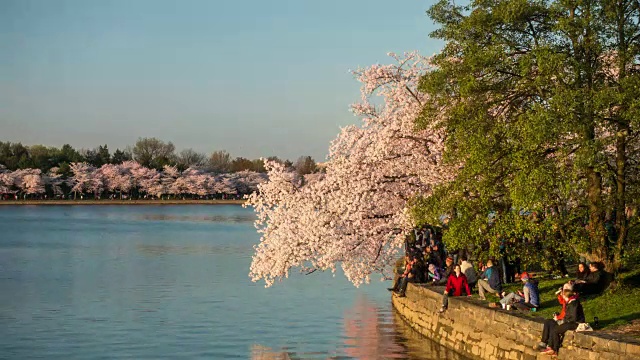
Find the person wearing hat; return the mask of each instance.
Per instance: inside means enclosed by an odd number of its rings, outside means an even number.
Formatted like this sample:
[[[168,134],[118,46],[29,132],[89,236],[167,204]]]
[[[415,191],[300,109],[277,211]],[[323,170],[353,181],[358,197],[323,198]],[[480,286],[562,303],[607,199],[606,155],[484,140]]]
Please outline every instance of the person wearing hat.
[[[513,305],[521,310],[529,310],[533,308],[538,308],[540,304],[540,300],[538,288],[538,282],[532,279],[527,272],[523,272],[520,277],[524,284],[523,290],[516,293],[503,294],[503,298],[499,301],[503,309],[510,305]]]

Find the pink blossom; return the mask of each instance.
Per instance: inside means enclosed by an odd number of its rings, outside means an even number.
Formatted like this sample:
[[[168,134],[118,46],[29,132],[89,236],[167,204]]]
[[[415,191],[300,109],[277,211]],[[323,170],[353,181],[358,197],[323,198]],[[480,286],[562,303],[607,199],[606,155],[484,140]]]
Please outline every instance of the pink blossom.
[[[445,135],[436,118],[428,129],[415,131],[415,121],[429,97],[418,90],[419,77],[430,68],[426,59],[415,53],[407,53],[403,57],[393,56],[397,64],[358,69],[353,73],[362,84],[362,101],[352,106],[354,113],[362,118],[362,126],[346,126],[331,144],[325,174],[307,182],[278,163],[265,161],[269,180],[257,186],[259,190],[249,196],[246,205],[253,207],[258,217],[256,226],[262,235],[253,258],[250,275],[253,281],[264,280],[268,287],[276,280],[288,277],[291,268],[331,270],[342,267],[347,278],[356,285],[369,281],[372,273],[389,274],[403,244],[405,235],[412,226],[407,213],[407,202],[417,194],[428,195],[434,186],[452,180],[457,170],[442,163]],[[377,106],[372,105],[372,98],[376,99]]]

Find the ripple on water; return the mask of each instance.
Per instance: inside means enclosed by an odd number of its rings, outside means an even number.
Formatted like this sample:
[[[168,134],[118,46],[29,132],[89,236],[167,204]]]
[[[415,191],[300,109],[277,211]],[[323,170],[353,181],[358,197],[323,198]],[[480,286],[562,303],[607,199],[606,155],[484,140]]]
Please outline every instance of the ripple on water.
[[[239,207],[125,207],[40,208],[0,209],[0,228],[4,229],[0,241],[0,358],[15,359],[257,359],[463,359],[453,353],[417,335],[392,311],[388,294],[380,282],[354,289],[339,271],[336,275],[320,272],[305,276],[293,272],[288,280],[266,290],[261,283],[252,283],[247,275],[254,246],[260,239],[252,224],[253,212]]]

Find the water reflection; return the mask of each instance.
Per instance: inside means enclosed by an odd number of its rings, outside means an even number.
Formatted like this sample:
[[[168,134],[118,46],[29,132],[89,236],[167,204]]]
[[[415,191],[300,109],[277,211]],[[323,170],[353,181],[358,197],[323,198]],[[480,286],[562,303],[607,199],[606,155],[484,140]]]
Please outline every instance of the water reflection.
[[[405,349],[394,335],[394,325],[389,321],[389,317],[382,313],[375,304],[369,301],[364,297],[359,297],[353,307],[346,312],[344,317],[345,353],[350,357],[365,360],[387,358],[404,358]]]
[[[292,359],[287,352],[281,351],[275,351],[271,348],[256,344],[251,345],[251,360],[288,360]]]
[[[353,307],[345,311],[343,321],[343,349],[336,349],[335,354],[302,353],[288,348],[276,350],[266,346],[255,344],[251,346],[251,359],[256,360],[328,359],[355,359],[366,360],[389,359],[414,360],[437,360],[441,359],[464,360],[469,359],[424,337],[414,330],[391,308],[380,308],[364,296],[360,296],[356,301]]]
[[[441,359],[456,360],[468,360],[469,358],[459,354],[449,349],[439,345],[439,344],[426,338],[409,326],[396,311],[392,311],[393,322],[398,342],[402,343],[405,348],[405,355],[404,359],[429,360],[437,360]]]
[[[263,359],[462,359],[416,334],[394,315],[384,284],[372,284],[356,289],[340,274],[318,273],[311,276],[292,275],[287,281],[268,289],[251,281],[247,275],[252,253],[259,236],[249,220],[253,215],[251,210],[238,207],[131,207],[26,208],[0,208],[0,226],[3,230],[0,240],[0,359],[40,359],[63,360],[105,358],[156,359],[160,358],[181,360],[246,358]],[[222,222],[194,223],[180,220],[197,219]],[[162,221],[134,221],[142,217]],[[242,225],[229,223],[243,219]]]
[[[184,246],[157,244],[137,244],[136,247],[139,252],[145,255],[158,256],[162,256],[171,254],[176,255],[234,255],[251,254],[252,249],[242,245],[232,246],[234,245],[192,245]]]
[[[183,215],[171,214],[149,213],[144,213],[137,216],[137,220],[158,221],[172,221],[195,222],[204,222],[227,223],[242,223],[253,222],[256,217],[252,214],[216,215],[205,215],[197,214]]]

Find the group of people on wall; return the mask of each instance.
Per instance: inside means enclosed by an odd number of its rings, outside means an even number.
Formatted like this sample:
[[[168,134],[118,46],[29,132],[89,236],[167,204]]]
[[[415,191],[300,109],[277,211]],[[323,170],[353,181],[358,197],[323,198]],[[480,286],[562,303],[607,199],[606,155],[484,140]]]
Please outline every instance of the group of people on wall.
[[[536,311],[541,305],[537,280],[527,272],[522,272],[513,276],[523,282],[523,286],[521,291],[507,293],[502,290],[503,282],[503,275],[492,259],[488,260],[478,273],[467,256],[447,253],[439,235],[432,227],[424,226],[416,232],[415,241],[407,242],[404,263],[404,271],[397,277],[393,287],[387,289],[404,298],[409,283],[444,286],[441,313],[447,310],[449,296],[472,296],[472,290],[477,287],[477,292],[481,300],[486,300],[486,293],[494,294],[500,298],[499,303],[489,303],[490,307],[501,308],[505,310]],[[556,294],[562,310],[552,318],[545,321],[541,341],[536,348],[546,355],[556,355],[561,345],[563,336],[567,330],[575,330],[579,324],[586,322],[579,296],[597,294],[605,290],[605,280],[602,263],[593,262],[588,265],[579,262],[575,279],[566,283]]]

